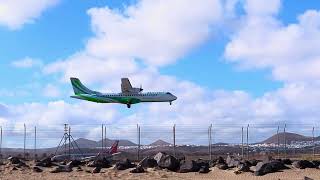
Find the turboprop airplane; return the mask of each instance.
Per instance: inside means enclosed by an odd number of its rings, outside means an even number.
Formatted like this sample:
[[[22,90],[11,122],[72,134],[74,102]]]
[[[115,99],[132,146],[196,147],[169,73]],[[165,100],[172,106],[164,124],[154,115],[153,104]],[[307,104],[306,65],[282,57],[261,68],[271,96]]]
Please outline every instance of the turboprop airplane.
[[[135,104],[143,102],[169,102],[170,104],[178,98],[169,92],[148,92],[144,93],[142,87],[138,88],[133,88],[128,78],[121,78],[121,93],[103,93],[91,90],[84,86],[78,78],[74,78],[70,78],[71,82],[75,95],[71,96],[73,98],[90,101],[98,103],[115,103],[126,104],[129,109],[131,104]]]

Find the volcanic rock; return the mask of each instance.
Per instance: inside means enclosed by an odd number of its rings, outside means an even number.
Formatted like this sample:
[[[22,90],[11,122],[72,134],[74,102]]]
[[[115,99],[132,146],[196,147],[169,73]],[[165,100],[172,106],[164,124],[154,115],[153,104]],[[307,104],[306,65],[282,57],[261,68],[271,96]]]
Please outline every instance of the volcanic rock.
[[[174,157],[170,155],[166,155],[163,157],[161,157],[159,163],[158,161],[158,165],[159,167],[167,169],[171,171],[177,171],[175,170],[179,169],[180,162]]]
[[[145,157],[145,158],[141,160],[138,164],[138,166],[141,166],[145,168],[152,168],[158,166],[157,161],[154,159],[149,157]]]
[[[92,171],[92,173],[99,173],[101,171],[101,167],[97,166],[99,167],[95,167]]]
[[[98,159],[91,161],[86,165],[89,167],[96,167],[107,168],[111,167],[111,162],[105,158],[101,159]]]
[[[46,167],[51,167],[53,164],[51,160],[51,158],[47,157],[49,158],[45,158],[36,163],[35,166]]]
[[[144,173],[145,171],[143,167],[142,166],[138,166],[136,167],[129,172],[133,173]]]
[[[9,157],[8,160],[9,160],[11,164],[18,164],[22,161],[17,157]]]
[[[316,168],[316,167],[312,162],[305,160],[298,160],[300,161],[296,161],[292,163],[293,167],[300,169],[311,168]]]
[[[210,172],[209,167],[210,166],[202,166],[199,171],[199,173],[209,173]]]
[[[72,170],[72,168],[70,166],[66,165],[59,165],[61,166],[57,166],[54,170],[50,171],[52,173],[67,172],[71,172]]]
[[[44,171],[40,168],[36,166],[33,167],[33,172],[39,172],[39,173]]]
[[[283,162],[275,160],[273,160],[269,162],[259,162],[256,167],[255,174],[256,176],[260,176],[270,173],[276,172],[284,169],[288,169],[284,164]]]
[[[198,172],[200,169],[200,167],[198,163],[192,160],[190,161],[186,161],[184,160],[180,162],[180,167],[179,172],[181,173],[194,172]]]
[[[156,160],[158,165],[159,165],[160,160],[166,156],[167,154],[163,152],[161,152],[157,153],[154,157],[154,160]]]
[[[135,167],[136,165],[132,163],[131,162],[129,159],[124,160],[126,161],[121,161],[116,163],[115,168],[115,169],[120,170],[124,170]]]

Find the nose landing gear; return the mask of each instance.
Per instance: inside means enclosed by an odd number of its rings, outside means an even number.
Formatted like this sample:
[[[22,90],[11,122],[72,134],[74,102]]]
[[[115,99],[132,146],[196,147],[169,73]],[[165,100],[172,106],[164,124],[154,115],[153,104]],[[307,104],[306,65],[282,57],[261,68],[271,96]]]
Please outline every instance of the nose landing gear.
[[[130,108],[131,106],[131,104],[127,104],[127,108]]]
[[[172,101],[170,101],[169,104],[172,105]]]

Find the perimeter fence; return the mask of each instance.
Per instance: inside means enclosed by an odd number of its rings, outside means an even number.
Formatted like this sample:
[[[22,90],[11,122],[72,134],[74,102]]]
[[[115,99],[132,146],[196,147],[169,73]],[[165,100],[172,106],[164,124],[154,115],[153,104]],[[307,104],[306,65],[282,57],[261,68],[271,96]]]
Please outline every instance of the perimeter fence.
[[[220,156],[225,156],[229,154],[241,156],[248,159],[253,158],[258,158],[267,155],[271,155],[280,158],[294,158],[315,159],[320,157],[320,147],[319,126],[308,124],[283,124],[279,125],[257,124],[224,124],[194,125],[179,124],[165,125],[150,125],[144,124],[122,125],[98,124],[87,124],[79,125],[67,124],[44,126],[30,126],[26,124],[13,127],[0,127],[0,156],[4,158],[14,155],[21,156],[27,159],[40,158],[55,154],[72,153],[77,153],[98,152],[111,146],[114,140],[120,140],[119,149],[132,159],[139,159],[156,153],[162,151],[178,156],[197,158],[210,159]]]

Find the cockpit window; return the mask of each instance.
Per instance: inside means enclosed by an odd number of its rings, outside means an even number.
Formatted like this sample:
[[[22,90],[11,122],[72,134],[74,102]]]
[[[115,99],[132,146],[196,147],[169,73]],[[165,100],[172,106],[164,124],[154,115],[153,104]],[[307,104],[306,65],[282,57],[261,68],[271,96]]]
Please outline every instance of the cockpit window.
[[[168,92],[165,94],[172,95],[170,94],[172,93]]]

